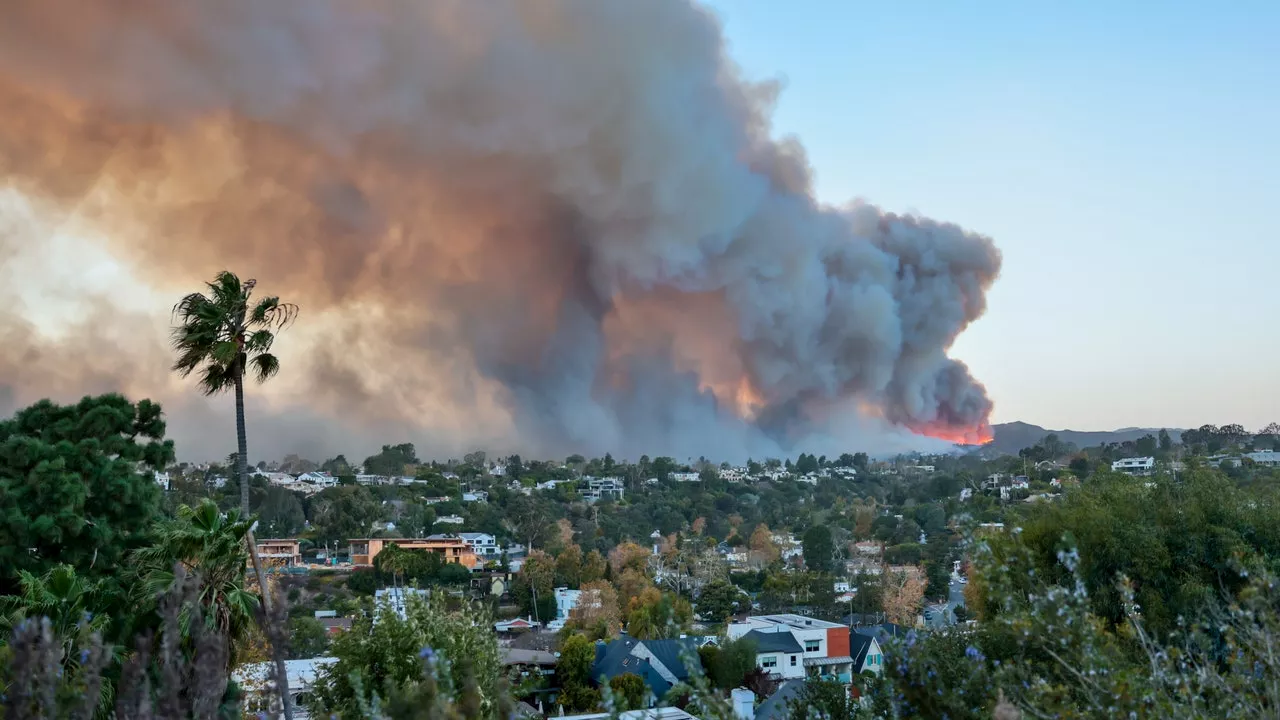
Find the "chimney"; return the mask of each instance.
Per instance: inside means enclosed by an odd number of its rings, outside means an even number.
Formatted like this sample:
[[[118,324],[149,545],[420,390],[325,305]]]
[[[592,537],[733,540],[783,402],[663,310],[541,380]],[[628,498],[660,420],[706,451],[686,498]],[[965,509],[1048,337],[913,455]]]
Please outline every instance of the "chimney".
[[[754,720],[755,713],[754,708],[755,694],[750,690],[740,687],[731,691],[731,699],[735,720]]]

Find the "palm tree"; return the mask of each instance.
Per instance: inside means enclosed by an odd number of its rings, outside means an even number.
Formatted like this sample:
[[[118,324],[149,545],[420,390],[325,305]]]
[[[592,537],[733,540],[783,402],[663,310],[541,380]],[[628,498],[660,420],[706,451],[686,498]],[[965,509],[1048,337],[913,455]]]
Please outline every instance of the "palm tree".
[[[254,618],[254,610],[259,601],[258,596],[245,589],[245,576],[249,558],[246,540],[251,524],[234,509],[223,514],[212,500],[204,499],[198,506],[179,506],[174,519],[161,522],[156,529],[156,539],[152,545],[135,551],[133,557],[137,571],[142,579],[144,597],[156,598],[170,590],[176,579],[175,568],[180,565],[188,574],[199,577],[199,601],[204,618],[218,632],[234,643],[243,639]]]
[[[110,621],[107,613],[95,614],[105,599],[101,581],[90,581],[77,575],[75,570],[71,565],[61,564],[55,566],[41,577],[26,571],[19,571],[20,594],[0,597],[0,646],[8,641],[14,628],[25,620],[44,617],[49,619],[54,636],[65,642],[64,656],[70,656],[70,649],[83,634],[104,633]]]
[[[60,564],[51,568],[41,577],[24,570],[19,571],[19,594],[0,597],[0,647],[7,645],[15,636],[15,630],[29,621],[47,620],[50,637],[61,646],[58,675],[67,673],[68,677],[80,671],[90,656],[88,648],[100,644],[111,623],[109,612],[94,612],[109,604],[108,592],[103,581],[92,581],[79,576],[71,565]],[[98,674],[97,708],[109,709],[114,693],[114,683]],[[116,664],[123,659],[122,648],[107,645],[105,659]],[[100,668],[89,673],[101,673]]]
[[[174,316],[180,322],[172,330],[172,346],[179,355],[172,368],[184,378],[199,370],[201,391],[210,396],[234,389],[236,402],[237,441],[236,470],[241,492],[241,516],[249,516],[249,494],[246,459],[247,449],[244,410],[244,380],[246,372],[251,371],[261,384],[279,372],[279,360],[270,351],[275,338],[274,333],[292,323],[299,311],[296,305],[280,302],[279,297],[266,297],[251,305],[251,293],[257,281],[251,279],[243,282],[233,273],[224,270],[207,286],[210,294],[190,293],[174,306]]]

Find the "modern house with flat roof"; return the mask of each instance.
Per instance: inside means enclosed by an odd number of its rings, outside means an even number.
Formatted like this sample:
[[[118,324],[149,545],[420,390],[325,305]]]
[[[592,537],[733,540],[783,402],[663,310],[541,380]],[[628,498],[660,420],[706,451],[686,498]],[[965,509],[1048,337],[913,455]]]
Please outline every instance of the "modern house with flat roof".
[[[302,563],[300,548],[300,541],[296,539],[261,539],[256,542],[256,550],[263,563],[269,566],[276,566],[291,567]]]
[[[413,538],[365,538],[349,540],[351,564],[359,566],[372,565],[377,555],[390,544],[405,550],[420,550],[439,554],[446,562],[460,564],[471,570],[477,565],[477,558],[472,548],[465,541],[455,536],[445,537]]]

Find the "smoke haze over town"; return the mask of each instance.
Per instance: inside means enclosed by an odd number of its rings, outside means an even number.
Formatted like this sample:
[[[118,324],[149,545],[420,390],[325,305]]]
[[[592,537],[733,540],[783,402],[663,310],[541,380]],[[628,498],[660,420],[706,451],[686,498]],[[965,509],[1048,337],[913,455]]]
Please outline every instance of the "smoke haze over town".
[[[889,213],[859,199],[835,208],[816,199],[808,158],[796,138],[775,138],[769,125],[779,86],[745,79],[727,53],[718,19],[691,2],[262,2],[247,0],[201,3],[16,0],[0,26],[0,301],[0,415],[46,395],[64,399],[110,390],[163,403],[182,456],[221,457],[232,449],[229,400],[205,400],[170,373],[166,335],[172,303],[226,267],[303,308],[299,321],[277,340],[284,371],[269,387],[249,390],[253,456],[360,454],[384,441],[412,440],[426,453],[459,453],[479,446],[553,455],[573,452],[746,458],[797,450],[902,449],[929,437],[976,443],[988,437],[992,405],[984,386],[947,352],[958,335],[983,313],[1002,258],[990,238],[939,220]]]

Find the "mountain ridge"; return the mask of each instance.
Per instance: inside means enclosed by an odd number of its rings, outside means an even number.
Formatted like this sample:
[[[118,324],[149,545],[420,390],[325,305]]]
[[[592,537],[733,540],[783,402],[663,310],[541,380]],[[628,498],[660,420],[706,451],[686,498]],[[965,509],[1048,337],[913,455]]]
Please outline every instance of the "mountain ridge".
[[[1109,431],[1055,430],[1020,421],[992,425],[993,439],[984,449],[1003,453],[1016,454],[1024,448],[1034,446],[1050,434],[1056,434],[1062,442],[1074,444],[1078,449],[1108,443],[1121,443],[1134,440],[1148,434],[1156,436],[1162,428],[1148,428],[1128,427]],[[1169,432],[1174,442],[1178,442],[1183,430],[1178,428],[1164,428]]]

